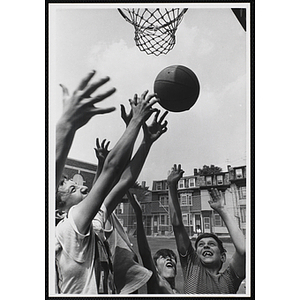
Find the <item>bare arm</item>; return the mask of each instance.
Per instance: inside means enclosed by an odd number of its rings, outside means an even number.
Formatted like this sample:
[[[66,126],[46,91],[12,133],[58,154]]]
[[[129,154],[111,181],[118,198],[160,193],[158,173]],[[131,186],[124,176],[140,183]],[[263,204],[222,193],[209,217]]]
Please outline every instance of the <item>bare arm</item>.
[[[158,101],[157,99],[153,99],[154,95],[147,96],[147,91],[142,94],[140,99],[135,93],[134,99],[130,101],[133,113],[132,119],[131,120],[125,131],[116,145],[109,153],[105,161],[102,172],[87,197],[76,206],[73,208],[73,217],[78,229],[81,233],[86,233],[93,219],[111,188],[114,182],[114,178],[118,178],[125,167],[126,163],[129,159],[136,139],[139,131],[142,125],[150,116],[153,112],[152,105]]]
[[[153,121],[150,126],[143,124],[144,138],[138,150],[123,172],[118,183],[114,186],[112,190],[106,198],[104,204],[107,210],[107,214],[104,219],[106,219],[111,214],[127,191],[131,188],[136,181],[143,167],[152,145],[161,135],[167,131],[167,121],[163,121],[167,113],[166,111],[158,121],[158,116],[161,111],[156,111]]]
[[[184,226],[182,219],[182,215],[178,197],[177,185],[179,180],[184,172],[181,168],[181,165],[176,166],[175,164],[169,175],[167,180],[169,188],[169,201],[170,217],[173,228],[177,246],[178,252],[183,255],[186,254],[190,244],[191,243],[187,232]]]
[[[112,95],[116,91],[115,87],[102,94],[92,97],[91,94],[108,81],[110,77],[103,78],[89,85],[88,84],[91,79],[94,75],[96,71],[92,71],[83,79],[70,98],[67,88],[61,84],[63,91],[63,113],[56,126],[56,187],[57,189],[61,178],[67,157],[76,132],[79,128],[83,126],[94,116],[98,114],[105,114],[114,111],[114,106],[106,109],[97,108],[93,105]]]
[[[157,271],[155,265],[153,261],[151,252],[146,236],[144,229],[143,223],[142,212],[140,204],[136,198],[135,195],[131,195],[131,193],[127,191],[127,196],[134,210],[136,215],[137,225],[137,241],[138,245],[139,253],[142,259],[144,267],[153,272],[153,273],[150,279],[147,283],[147,290],[148,294],[155,294],[159,292],[159,281]]]
[[[210,193],[212,200],[208,202],[212,208],[220,215],[224,222],[228,230],[236,250],[234,254],[230,263],[234,270],[237,275],[241,278],[245,276],[245,255],[246,251],[245,244],[245,238],[242,232],[238,226],[233,216],[228,211],[224,205],[224,197],[223,192],[216,189],[212,189]]]

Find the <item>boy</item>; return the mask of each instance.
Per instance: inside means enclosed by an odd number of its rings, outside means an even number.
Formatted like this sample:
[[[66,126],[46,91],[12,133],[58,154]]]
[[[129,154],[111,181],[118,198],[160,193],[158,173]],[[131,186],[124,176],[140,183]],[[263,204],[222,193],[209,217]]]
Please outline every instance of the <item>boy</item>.
[[[169,175],[167,180],[169,188],[169,201],[170,216],[174,231],[177,246],[183,271],[184,279],[184,292],[188,294],[235,294],[245,276],[245,242],[244,235],[238,227],[233,218],[226,209],[224,205],[224,198],[223,193],[213,188],[210,194],[212,199],[209,203],[211,207],[220,215],[226,225],[236,250],[229,265],[225,271],[220,273],[222,266],[226,259],[225,249],[218,237],[213,234],[203,234],[198,237],[195,244],[195,250],[192,246],[191,242],[183,224],[180,206],[178,199],[177,185],[184,172],[181,168],[181,165],[174,165]]]

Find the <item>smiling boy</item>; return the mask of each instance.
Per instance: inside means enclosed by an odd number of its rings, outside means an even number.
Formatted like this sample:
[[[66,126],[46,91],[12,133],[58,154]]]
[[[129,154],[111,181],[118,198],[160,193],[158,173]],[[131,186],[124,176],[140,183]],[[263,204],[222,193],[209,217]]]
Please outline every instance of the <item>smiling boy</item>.
[[[215,235],[211,233],[205,233],[199,236],[196,240],[194,249],[183,224],[180,206],[178,199],[177,184],[179,180],[184,172],[181,168],[181,165],[174,165],[169,175],[167,180],[169,187],[169,201],[170,216],[174,231],[176,242],[184,277],[184,292],[188,294],[235,294],[245,276],[245,239],[243,234],[232,217],[229,213],[224,205],[224,194],[216,189],[212,189],[210,193],[212,199],[209,203],[211,207],[221,216],[228,230],[235,248],[235,252],[228,266],[224,272],[220,272],[223,264],[226,260],[226,251],[223,247],[222,241]]]

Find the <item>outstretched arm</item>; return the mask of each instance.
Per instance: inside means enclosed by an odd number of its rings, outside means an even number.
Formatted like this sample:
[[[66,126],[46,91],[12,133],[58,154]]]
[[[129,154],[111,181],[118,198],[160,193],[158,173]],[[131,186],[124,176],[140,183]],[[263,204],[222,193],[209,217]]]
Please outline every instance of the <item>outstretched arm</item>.
[[[109,140],[106,144],[106,139],[103,140],[100,146],[99,140],[97,137],[96,142],[96,148],[94,148],[96,156],[98,161],[96,173],[93,182],[93,186],[101,173],[104,165],[105,160],[109,152],[108,147],[110,143],[110,141]],[[126,127],[127,127],[132,117],[132,109],[131,109],[129,114],[126,113],[126,110],[123,104],[121,104],[121,117],[126,125]],[[115,178],[115,184],[119,179],[120,178]]]
[[[177,185],[184,172],[181,168],[181,166],[179,163],[178,168],[175,164],[167,178],[167,182],[169,187],[169,201],[170,217],[173,228],[177,246],[178,252],[182,255],[186,254],[190,244],[191,243],[187,232],[184,226],[182,219],[182,215],[178,197]]]
[[[142,210],[140,204],[134,194],[133,196],[130,192],[126,192],[127,196],[135,212],[137,223],[137,240],[139,252],[143,262],[144,267],[153,272],[153,273],[150,279],[147,283],[147,290],[148,294],[155,294],[159,293],[159,283],[157,271],[155,265],[153,261],[151,252],[146,236],[143,225]]]
[[[61,85],[63,92],[63,113],[56,126],[56,188],[58,188],[68,154],[76,132],[79,128],[83,126],[94,116],[98,114],[105,114],[114,111],[114,107],[104,109],[95,107],[94,105],[112,95],[117,89],[113,88],[102,94],[92,97],[90,95],[109,80],[109,77],[103,78],[89,85],[89,82],[95,74],[95,71],[92,71],[82,80],[78,87],[74,92],[70,98],[69,95],[68,90],[65,86]]]
[[[104,163],[103,169],[99,177],[87,197],[82,200],[79,204],[74,207],[73,212],[73,217],[78,229],[81,233],[86,233],[93,219],[111,188],[114,182],[114,178],[118,178],[125,167],[126,163],[129,159],[137,136],[142,125],[150,116],[155,111],[151,108],[158,100],[154,98],[154,94],[147,96],[148,90],[142,94],[140,99],[135,93],[133,100],[130,100],[131,107],[133,112],[133,115],[124,133],[113,149],[109,153]]]
[[[245,255],[246,251],[245,246],[245,238],[242,232],[238,226],[232,215],[228,211],[224,205],[224,196],[223,192],[216,189],[212,189],[210,193],[212,200],[208,202],[212,208],[220,215],[224,222],[228,230],[236,250],[233,255],[231,263],[230,263],[234,270],[236,274],[241,278],[245,277]]]
[[[168,112],[165,112],[158,121],[158,118],[160,111],[158,110],[155,114],[153,121],[149,126],[144,123],[143,125],[144,137],[142,142],[139,148],[134,156],[125,169],[121,176],[119,181],[113,188],[109,194],[106,198],[104,202],[107,211],[104,220],[109,216],[116,207],[119,202],[125,194],[133,185],[136,181],[140,173],[148,155],[151,147],[156,140],[164,133],[167,131],[167,121],[163,121]]]

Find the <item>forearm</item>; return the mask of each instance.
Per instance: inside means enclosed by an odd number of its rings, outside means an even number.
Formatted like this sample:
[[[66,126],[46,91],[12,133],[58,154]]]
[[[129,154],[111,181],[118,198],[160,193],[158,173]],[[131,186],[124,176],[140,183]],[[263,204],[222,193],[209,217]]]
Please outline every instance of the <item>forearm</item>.
[[[136,181],[138,177],[145,162],[147,156],[150,150],[151,145],[146,143],[142,142],[137,152],[126,168],[122,174],[118,183],[114,187],[110,193],[105,199],[104,204],[107,208],[108,216],[115,209],[119,202],[127,191],[131,188]]]
[[[57,123],[56,130],[56,188],[58,188],[59,182],[61,178],[67,157],[73,141],[75,134],[75,129],[67,122],[63,122],[65,121],[61,120]]]
[[[190,240],[187,232],[184,226],[182,219],[182,214],[179,202],[177,188],[177,183],[172,183],[170,184],[169,185],[169,205],[170,217],[173,228],[176,241],[177,248],[179,252],[180,253],[184,255],[185,255],[188,249],[190,244]]]
[[[169,186],[168,195],[169,193],[169,202],[170,216],[171,222],[173,226],[174,227],[183,225],[182,218],[181,210],[178,197],[177,184],[175,183],[171,183],[167,186]]]
[[[151,252],[150,249],[146,236],[143,224],[142,216],[141,212],[140,214],[136,214],[137,226],[137,239],[139,252],[142,259],[143,263],[146,268],[151,270],[154,271],[153,267],[154,267],[152,260]]]
[[[129,124],[122,136],[117,143],[113,149],[111,150],[106,159],[103,167],[103,171],[106,171],[108,169],[114,169],[117,173],[121,174],[121,170],[122,172],[130,159],[133,149],[135,140],[136,140],[138,134],[141,127],[141,121],[132,119]]]
[[[100,175],[103,168],[104,162],[102,162],[98,161],[98,163],[95,176],[94,175],[93,185],[94,185]]]
[[[132,119],[122,136],[116,145],[109,153],[106,159],[104,164],[103,169],[99,177],[96,181],[87,198],[85,198],[89,201],[89,205],[86,208],[86,215],[90,217],[87,220],[86,224],[90,223],[99,209],[107,195],[111,190],[110,196],[119,198],[120,194],[118,191],[115,195],[111,195],[112,192],[111,189],[115,182],[115,179],[119,177],[127,162],[132,152],[135,140],[138,134],[139,130],[141,126],[141,122]],[[110,210],[110,206],[106,209]],[[123,196],[125,192],[121,196]]]
[[[237,252],[241,255],[245,255],[245,239],[244,235],[238,226],[233,216],[224,208],[217,211],[219,213],[227,228],[231,237],[233,243],[235,247]]]

